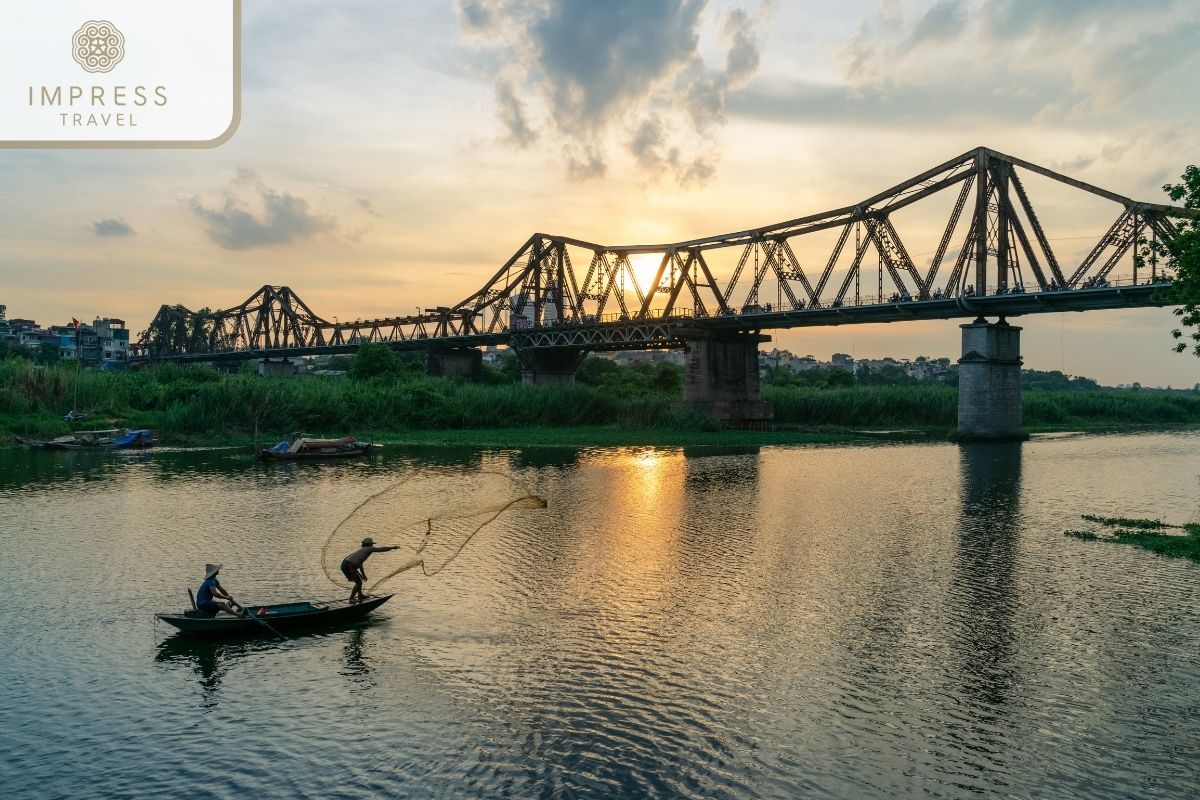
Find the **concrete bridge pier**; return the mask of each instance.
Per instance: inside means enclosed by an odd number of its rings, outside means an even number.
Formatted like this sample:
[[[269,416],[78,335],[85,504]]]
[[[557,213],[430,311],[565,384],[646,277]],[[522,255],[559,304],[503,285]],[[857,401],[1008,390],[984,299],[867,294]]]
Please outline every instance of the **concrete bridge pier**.
[[[687,340],[684,373],[683,401],[677,406],[680,410],[693,411],[737,427],[765,428],[773,417],[773,406],[761,399],[758,359],[758,348],[761,343],[770,341],[770,337],[756,333],[718,333],[693,330],[685,333]]]
[[[576,372],[586,353],[580,348],[533,348],[517,352],[522,366],[522,384],[571,387],[575,385]]]
[[[476,348],[441,348],[430,350],[426,357],[426,371],[428,375],[435,376],[459,378],[469,382],[479,382],[482,378],[482,352]]]
[[[970,323],[962,325],[962,356],[959,360],[959,392],[958,425],[954,438],[959,441],[1015,441],[1027,439],[1028,435],[1022,428],[1020,327],[1009,325],[1002,316],[995,324],[980,317]]]
[[[277,361],[266,358],[259,361],[258,368],[258,375],[266,377],[293,377],[298,374],[300,366],[304,363],[302,359],[293,362],[287,358],[283,358]]]

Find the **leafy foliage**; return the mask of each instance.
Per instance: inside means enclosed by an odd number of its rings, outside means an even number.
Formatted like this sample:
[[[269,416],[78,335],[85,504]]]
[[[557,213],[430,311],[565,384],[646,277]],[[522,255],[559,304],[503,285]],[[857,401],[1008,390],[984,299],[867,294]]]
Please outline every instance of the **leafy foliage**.
[[[1171,277],[1170,299],[1180,305],[1173,311],[1180,319],[1182,327],[1172,330],[1173,337],[1178,340],[1174,348],[1178,352],[1185,352],[1190,348],[1195,356],[1200,357],[1200,167],[1191,164],[1184,170],[1179,184],[1166,184],[1163,188],[1172,202],[1179,203],[1196,213],[1187,219],[1173,221],[1179,231],[1178,236],[1169,244],[1155,238],[1139,239],[1137,257],[1139,266],[1161,258],[1166,271]]]
[[[380,376],[397,374],[405,371],[405,366],[393,350],[383,343],[365,343],[360,345],[351,361],[349,369],[349,376],[355,380],[366,380]]]
[[[658,394],[675,396],[680,393],[683,383],[683,374],[679,367],[669,363],[647,364],[636,364],[623,367],[608,359],[592,356],[585,359],[577,371],[577,380],[583,384],[600,388],[614,396],[624,398]]]

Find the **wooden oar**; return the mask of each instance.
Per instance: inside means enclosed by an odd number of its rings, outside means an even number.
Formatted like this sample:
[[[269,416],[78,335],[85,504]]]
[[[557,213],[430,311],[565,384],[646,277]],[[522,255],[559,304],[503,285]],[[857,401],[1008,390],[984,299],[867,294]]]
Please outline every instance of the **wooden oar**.
[[[281,639],[287,640],[287,638],[243,605],[236,602],[230,599],[231,604],[239,608],[244,612],[246,616],[253,620]]]

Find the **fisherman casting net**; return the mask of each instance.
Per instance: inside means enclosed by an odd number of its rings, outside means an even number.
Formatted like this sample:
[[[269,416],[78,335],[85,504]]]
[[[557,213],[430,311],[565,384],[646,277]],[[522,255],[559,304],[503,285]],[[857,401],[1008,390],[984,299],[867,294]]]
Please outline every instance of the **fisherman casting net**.
[[[402,480],[364,500],[335,528],[322,549],[322,565],[327,578],[340,589],[348,584],[338,569],[341,559],[359,547],[363,538],[372,538],[377,546],[400,545],[398,551],[374,554],[365,566],[369,578],[365,587],[369,592],[399,574],[418,568],[427,576],[435,575],[451,563],[475,536],[488,526],[523,510],[546,508],[545,500],[530,493],[507,475],[491,472],[442,471],[429,469],[413,472]]]

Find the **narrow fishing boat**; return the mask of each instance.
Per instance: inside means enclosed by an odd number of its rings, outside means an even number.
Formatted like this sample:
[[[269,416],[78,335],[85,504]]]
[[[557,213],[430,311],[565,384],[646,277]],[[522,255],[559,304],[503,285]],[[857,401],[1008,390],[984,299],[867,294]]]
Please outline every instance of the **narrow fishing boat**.
[[[304,460],[353,457],[361,456],[381,449],[381,445],[367,442],[358,442],[352,435],[335,439],[298,438],[291,442],[281,442],[271,448],[259,450],[259,457],[268,460]]]
[[[236,616],[223,612],[211,613],[193,609],[180,613],[157,613],[156,617],[189,635],[239,636],[271,633],[345,623],[360,619],[389,600],[393,594],[368,598],[355,604],[346,600],[319,602],[308,601],[256,606],[250,605],[243,606],[244,615]]]
[[[154,442],[152,431],[147,429],[130,430],[110,429],[87,431],[78,431],[47,441],[32,441],[20,440],[32,449],[55,450],[91,450],[136,449],[152,447]]]
[[[108,449],[113,439],[123,432],[119,429],[105,429],[90,431],[77,431],[40,444],[42,449],[52,450]]]

